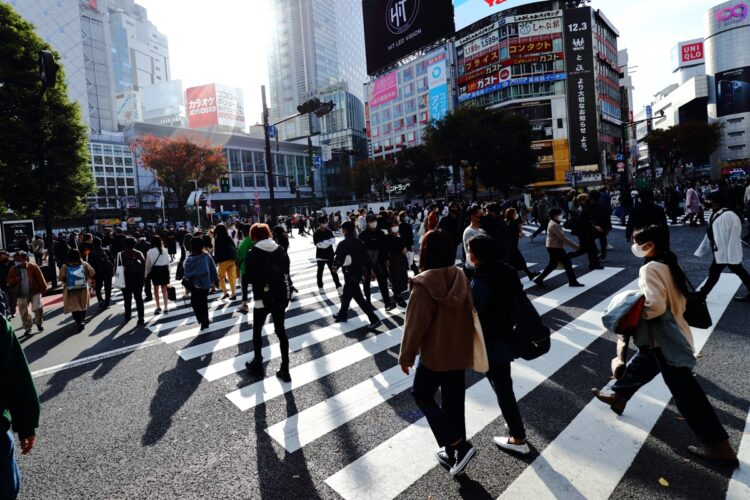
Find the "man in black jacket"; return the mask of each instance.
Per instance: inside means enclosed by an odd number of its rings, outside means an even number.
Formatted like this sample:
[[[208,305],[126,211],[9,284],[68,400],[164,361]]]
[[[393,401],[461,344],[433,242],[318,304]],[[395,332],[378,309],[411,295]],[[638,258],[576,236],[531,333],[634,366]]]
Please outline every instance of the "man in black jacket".
[[[666,214],[662,208],[654,203],[654,199],[653,192],[648,189],[644,189],[639,192],[639,203],[637,207],[633,209],[628,219],[625,234],[626,241],[630,243],[634,229],[656,225],[663,226],[668,235],[669,232]]]
[[[584,193],[578,195],[576,199],[579,205],[573,226],[574,234],[579,238],[580,246],[579,250],[573,252],[569,252],[568,255],[571,259],[586,254],[588,255],[589,266],[589,270],[603,269],[600,263],[596,246],[596,238],[603,233],[603,228],[595,224],[591,216],[590,200],[588,195]]]
[[[499,242],[502,256],[502,260],[507,261],[508,249],[508,244],[507,227],[501,215],[502,209],[500,205],[496,203],[491,203],[486,207],[487,214],[480,219],[480,227],[487,234]]]
[[[318,219],[319,226],[313,235],[313,242],[316,247],[317,275],[317,283],[318,287],[322,292],[323,286],[323,282],[322,278],[324,269],[327,265],[330,271],[337,289],[341,288],[338,274],[333,266],[335,237],[333,233],[328,227],[328,220],[326,216],[320,216]]]
[[[342,224],[341,229],[345,239],[338,246],[335,253],[334,263],[335,269],[342,268],[344,275],[344,286],[339,313],[333,316],[336,322],[347,322],[348,307],[353,298],[367,316],[370,322],[369,328],[374,329],[381,325],[381,322],[375,314],[374,309],[368,300],[365,300],[359,287],[361,281],[365,276],[365,283],[369,284],[370,274],[373,265],[363,242],[357,238],[354,225],[351,221],[347,221]]]
[[[94,268],[95,274],[95,290],[100,311],[106,309],[110,306],[111,300],[112,280],[115,266],[114,259],[108,250],[103,247],[102,239],[94,237],[92,242],[93,248],[86,258],[87,262]],[[104,289],[104,301],[102,298],[102,286]]]
[[[608,245],[607,237],[612,228],[611,219],[611,212],[609,207],[601,203],[601,196],[600,192],[596,190],[592,190],[589,194],[591,202],[590,208],[592,221],[595,226],[600,228],[604,231],[597,234],[600,246],[600,262],[606,261]]]
[[[150,244],[148,243],[147,238],[140,233],[136,232],[134,236],[137,240],[135,247],[135,251],[136,250],[145,256],[150,248]],[[153,299],[152,292],[151,282],[149,278],[145,277],[143,292],[144,298],[144,302],[148,302]]]
[[[367,219],[368,226],[364,232],[360,233],[359,238],[364,244],[368,255],[373,267],[372,268],[377,280],[379,289],[386,307],[386,311],[390,311],[396,307],[395,302],[391,301],[387,280],[387,276],[385,270],[386,250],[385,243],[386,245],[385,235],[382,231],[378,229],[378,223],[376,217],[372,214],[368,214]],[[371,304],[370,280],[365,280],[364,285],[364,291],[367,302]]]

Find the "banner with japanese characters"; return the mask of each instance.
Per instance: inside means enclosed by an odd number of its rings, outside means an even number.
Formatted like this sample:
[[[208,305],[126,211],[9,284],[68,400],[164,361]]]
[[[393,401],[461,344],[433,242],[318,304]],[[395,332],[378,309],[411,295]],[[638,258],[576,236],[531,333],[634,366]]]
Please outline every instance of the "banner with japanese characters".
[[[186,99],[188,124],[189,128],[200,128],[212,126],[218,124],[218,117],[216,97],[216,88],[215,84],[210,84],[186,89]]]
[[[595,76],[592,28],[592,12],[590,6],[564,10],[565,58],[567,77],[568,121],[571,164],[577,167],[584,166],[599,165]]]

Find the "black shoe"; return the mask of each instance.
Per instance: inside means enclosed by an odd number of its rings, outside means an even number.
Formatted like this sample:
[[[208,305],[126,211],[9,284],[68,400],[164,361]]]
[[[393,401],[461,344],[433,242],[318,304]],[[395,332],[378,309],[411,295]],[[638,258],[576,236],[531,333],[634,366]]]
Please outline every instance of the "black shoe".
[[[448,450],[444,447],[439,449],[436,453],[436,458],[439,464],[448,469],[451,469],[455,464],[455,455],[454,450]]]
[[[42,325],[37,325],[37,329],[40,333],[44,331],[44,329]]]
[[[334,314],[333,317],[335,323],[344,323],[348,321],[347,317],[336,314]]]
[[[454,476],[462,474],[470,461],[476,454],[476,450],[470,442],[465,442],[457,447],[455,454],[455,464],[451,467],[450,472],[451,476]]]
[[[24,332],[24,336],[30,336],[32,335],[32,331],[33,330],[29,329]]]
[[[131,317],[129,316],[127,316],[123,318],[123,324],[127,324],[131,319]]]
[[[371,330],[375,330],[381,326],[383,325],[382,321],[378,319],[379,320],[372,321],[368,326],[369,329]]]
[[[259,376],[264,375],[264,369],[261,358],[255,358],[250,362],[245,362],[245,366],[249,374]]]
[[[532,281],[537,277],[541,275],[541,272],[532,272],[527,275],[529,279],[530,280]]]
[[[85,326],[84,322],[82,322],[77,324],[77,332],[79,333],[83,331],[85,327]]]
[[[544,282],[539,275],[532,280],[536,285],[540,287],[545,287]]]
[[[200,330],[205,330],[209,328],[210,324],[211,323],[205,322],[207,323],[202,323],[201,326]]]
[[[598,265],[594,266],[590,266],[589,269],[590,270],[601,270],[605,269],[604,266]]]
[[[138,319],[137,324],[137,326],[142,327],[140,326],[145,326],[145,320],[143,319]]]
[[[282,364],[281,368],[276,372],[276,377],[283,381],[284,382],[289,383],[291,382],[291,378],[289,372],[288,366],[286,366]]]
[[[402,299],[398,299],[397,301],[396,299],[396,303],[399,307],[406,308],[407,306],[406,302]]]
[[[392,301],[388,303],[385,308],[386,311],[390,311],[394,309],[395,309],[396,305],[394,301]]]
[[[573,287],[585,287],[585,285],[579,282],[576,281],[568,284],[570,285],[568,286]]]

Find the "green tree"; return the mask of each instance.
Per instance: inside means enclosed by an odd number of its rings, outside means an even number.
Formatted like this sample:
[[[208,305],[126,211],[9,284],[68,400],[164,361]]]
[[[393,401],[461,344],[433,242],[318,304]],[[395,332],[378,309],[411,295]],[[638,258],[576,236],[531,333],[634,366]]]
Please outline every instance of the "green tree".
[[[471,183],[474,200],[476,198],[479,180],[486,186],[497,188],[507,193],[511,188],[522,186],[533,180],[534,167],[536,158],[531,149],[531,127],[525,118],[515,115],[478,108],[462,108],[450,113],[442,120],[434,122],[425,130],[425,146],[439,164],[458,166],[465,163],[471,167]]]
[[[199,186],[203,187],[215,184],[219,178],[227,172],[227,161],[221,147],[212,147],[207,144],[198,144],[183,136],[174,139],[147,135],[136,140],[135,145],[145,167],[155,173],[158,183],[165,188],[165,198],[174,202],[167,204],[175,220],[185,219],[185,203],[189,194],[194,188],[193,180],[197,180]]]
[[[385,188],[386,182],[392,178],[393,167],[392,163],[381,159],[373,160],[369,159],[357,162],[351,172],[351,184],[357,196],[364,196],[373,194],[373,186],[379,199],[383,199],[387,194]]]
[[[448,168],[441,168],[436,164],[434,155],[423,145],[402,149],[396,156],[396,161],[392,172],[393,180],[402,184],[409,183],[409,188],[406,193],[411,196],[418,196],[424,198],[428,195],[434,195],[443,191],[449,179]]]
[[[673,174],[676,167],[689,162],[698,163],[706,162],[721,144],[722,125],[702,122],[687,122],[664,129],[654,129],[645,137],[651,155],[656,164],[662,167],[666,174]]]
[[[0,186],[0,204],[22,216],[44,215],[48,226],[53,219],[83,213],[86,208],[86,197],[95,192],[95,185],[89,164],[87,146],[87,131],[77,106],[69,101],[62,67],[43,96],[37,60],[40,50],[51,50],[49,46],[35,34],[33,26],[22,19],[9,5],[0,2],[0,171],[3,177]],[[51,227],[47,227],[48,236],[51,236]]]

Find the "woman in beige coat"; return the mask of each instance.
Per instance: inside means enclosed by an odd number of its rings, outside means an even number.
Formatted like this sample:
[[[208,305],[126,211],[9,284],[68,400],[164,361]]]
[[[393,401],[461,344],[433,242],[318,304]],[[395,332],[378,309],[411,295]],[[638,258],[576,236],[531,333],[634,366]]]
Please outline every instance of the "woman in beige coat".
[[[61,268],[59,272],[59,278],[63,286],[63,299],[64,313],[71,313],[80,333],[84,328],[84,324],[85,316],[89,306],[90,293],[89,292],[89,281],[94,277],[95,273],[94,269],[86,262],[82,261],[80,251],[73,249],[68,252],[66,263]]]

